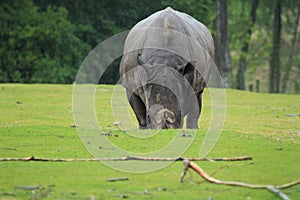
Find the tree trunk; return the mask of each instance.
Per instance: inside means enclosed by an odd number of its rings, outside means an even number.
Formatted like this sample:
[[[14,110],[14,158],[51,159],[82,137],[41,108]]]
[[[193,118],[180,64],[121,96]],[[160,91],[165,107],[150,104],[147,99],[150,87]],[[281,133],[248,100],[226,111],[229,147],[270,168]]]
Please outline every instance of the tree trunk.
[[[236,88],[241,90],[245,90],[246,86],[245,82],[246,64],[246,56],[248,52],[249,45],[252,32],[252,29],[255,23],[256,19],[256,11],[259,4],[259,0],[252,0],[252,3],[250,15],[250,20],[251,18],[250,24],[247,30],[246,36],[242,47],[241,52],[239,59],[239,66],[236,78]]]
[[[217,0],[217,17],[215,25],[216,33],[215,41],[216,47],[216,63],[220,72],[221,73],[225,88],[230,88],[231,86],[231,74],[232,68],[230,52],[228,42],[227,20],[227,5],[226,0]]]
[[[285,93],[287,88],[287,84],[289,77],[290,72],[293,64],[293,58],[295,50],[295,48],[297,37],[297,33],[299,21],[300,15],[300,1],[298,4],[298,7],[296,19],[293,33],[293,37],[291,43],[291,52],[290,50],[289,55],[287,63],[286,70],[283,76],[282,81],[282,85],[281,92]]]
[[[269,92],[272,93],[279,93],[280,81],[280,48],[281,28],[281,0],[277,0],[276,3],[274,11],[273,31],[273,35],[272,50],[270,58],[270,67],[269,86]]]

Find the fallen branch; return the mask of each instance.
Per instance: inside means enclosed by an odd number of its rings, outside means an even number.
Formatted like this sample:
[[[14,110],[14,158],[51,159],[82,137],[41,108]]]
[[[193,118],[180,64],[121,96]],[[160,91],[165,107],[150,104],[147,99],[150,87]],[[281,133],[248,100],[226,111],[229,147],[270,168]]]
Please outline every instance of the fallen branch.
[[[282,189],[290,187],[295,185],[300,184],[300,180],[277,186],[269,185],[247,184],[249,183],[247,183],[230,181],[224,181],[216,179],[210,176],[200,167],[196,164],[186,159],[184,160],[183,160],[185,168],[182,174],[181,178],[181,182],[183,182],[187,171],[190,167],[192,169],[208,182],[217,184],[222,185],[234,186],[245,187],[255,189],[267,189],[280,197],[284,200],[289,200],[288,196],[278,189]]]
[[[252,157],[246,156],[241,157],[221,158],[180,158],[182,157],[176,158],[169,158],[149,157],[141,157],[129,156],[117,158],[77,158],[79,159],[73,158],[69,158],[65,159],[61,158],[42,158],[31,156],[32,157],[18,158],[0,158],[0,162],[9,161],[29,161],[50,162],[80,162],[101,161],[130,161],[134,160],[141,161],[181,161],[187,159],[187,160],[196,161],[239,161],[252,160]]]

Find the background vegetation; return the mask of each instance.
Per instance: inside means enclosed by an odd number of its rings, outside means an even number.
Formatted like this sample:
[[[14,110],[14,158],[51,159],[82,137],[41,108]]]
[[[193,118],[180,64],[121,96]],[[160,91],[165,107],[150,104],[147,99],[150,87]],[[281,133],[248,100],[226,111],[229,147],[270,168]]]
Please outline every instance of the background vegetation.
[[[1,0],[0,5],[0,82],[23,83],[73,83],[76,73],[80,65],[89,52],[102,41],[119,32],[131,29],[136,23],[151,14],[168,6],[189,14],[208,26],[217,39],[218,34],[226,36],[229,45],[227,49],[230,53],[227,62],[229,66],[224,66],[216,60],[230,88],[247,89],[250,84],[254,89],[258,79],[260,86],[260,91],[300,93],[300,48],[298,44],[299,40],[299,0],[278,0],[274,1],[264,0],[233,0],[229,1],[221,0],[180,0],[176,1],[166,0],[121,0],[72,0]],[[118,79],[118,61],[110,66],[100,82],[105,83],[116,83]],[[225,20],[227,28],[225,33],[218,28],[218,20]],[[224,44],[219,44],[216,39],[217,50],[224,48]],[[220,18],[225,11],[226,17]],[[280,25],[275,30],[276,24]],[[273,87],[280,88],[276,91]],[[277,34],[277,40],[273,41]],[[274,74],[272,69],[276,69]]]

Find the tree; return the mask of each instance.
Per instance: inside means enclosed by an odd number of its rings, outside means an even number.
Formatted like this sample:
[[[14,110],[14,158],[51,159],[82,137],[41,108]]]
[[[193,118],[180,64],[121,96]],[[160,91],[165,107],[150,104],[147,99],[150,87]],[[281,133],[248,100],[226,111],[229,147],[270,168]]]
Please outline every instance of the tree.
[[[280,49],[281,29],[281,0],[276,0],[275,8],[274,11],[273,28],[273,32],[272,49],[270,57],[270,66],[269,85],[269,92],[272,93],[279,93],[280,81]]]
[[[298,3],[297,12],[295,20],[293,33],[291,41],[291,50],[290,50],[288,55],[288,59],[285,72],[283,75],[282,82],[281,92],[285,93],[287,89],[287,85],[291,69],[293,65],[293,59],[295,51],[297,38],[298,28],[299,21],[300,15],[300,0]]]
[[[240,55],[239,60],[238,70],[236,78],[236,88],[241,90],[245,90],[246,88],[245,80],[246,66],[246,57],[248,52],[250,40],[252,32],[252,29],[255,23],[256,19],[256,10],[259,4],[259,0],[252,0],[252,4],[250,14],[250,23],[246,31],[246,33],[244,39],[243,44]]]
[[[217,16],[215,26],[216,33],[215,37],[216,55],[216,63],[220,72],[222,76],[223,81],[226,88],[230,88],[231,86],[231,73],[232,69],[231,58],[228,42],[227,20],[227,4],[226,0],[218,0],[217,3]]]

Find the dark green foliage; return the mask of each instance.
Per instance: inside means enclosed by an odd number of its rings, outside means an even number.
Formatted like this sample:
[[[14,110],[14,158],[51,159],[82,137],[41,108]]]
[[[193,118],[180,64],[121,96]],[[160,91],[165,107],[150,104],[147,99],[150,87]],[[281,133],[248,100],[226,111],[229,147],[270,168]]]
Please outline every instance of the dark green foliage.
[[[187,13],[208,26],[212,33],[216,34],[215,27],[217,12],[216,1],[210,0],[180,0],[176,1],[166,0],[121,0],[84,0],[1,0],[0,5],[0,82],[25,82],[72,83],[81,64],[90,51],[107,38],[123,31],[130,30],[136,23],[157,11],[170,6],[177,10]],[[247,31],[251,25],[250,13],[252,0],[236,0],[227,2],[228,16],[228,37],[229,47],[232,58],[232,73],[236,75],[240,57],[245,58],[247,69],[245,76],[245,89],[250,84],[254,84],[257,79],[261,80],[261,91],[268,91],[267,74],[272,45],[273,13],[275,6],[274,2],[267,0],[261,0],[257,8],[255,24],[251,28],[251,37],[247,36]],[[299,45],[294,45],[292,67],[287,67],[287,60],[292,44],[292,39],[295,28],[298,0],[282,0],[282,25],[280,59],[280,68],[281,74],[291,74],[286,78],[287,92],[296,92],[294,85],[299,78]],[[116,83],[119,79],[118,71],[119,63],[114,61],[109,67],[99,81],[103,83]],[[244,43],[248,43],[248,53],[243,53],[242,48]],[[299,44],[299,37],[295,37],[296,44]],[[290,73],[284,73],[289,69]],[[237,80],[231,80],[233,84]]]
[[[28,83],[33,82],[56,83],[71,83],[74,79],[77,69],[85,55],[89,51],[89,47],[75,35],[75,26],[67,19],[68,15],[68,11],[62,7],[47,6],[46,11],[39,11],[39,7],[35,6],[31,0],[15,0],[13,1],[6,1],[1,3],[0,8],[1,21],[0,42],[1,61],[0,66],[0,82],[21,82]]]
[[[50,0],[23,0],[19,1],[15,0],[11,1],[0,1],[1,28],[0,35],[1,39],[0,54],[1,52],[0,71],[0,82],[19,82],[26,83],[30,82],[49,83],[72,83],[75,79],[76,73],[78,69],[90,50],[97,46],[99,43],[113,35],[123,31],[131,29],[137,22],[145,18],[151,14],[168,6],[172,6],[176,9],[192,14],[199,20],[207,24],[211,21],[209,13],[214,11],[210,8],[214,6],[213,1],[204,2],[206,1],[197,2],[193,0],[185,1],[170,1],[166,0],[158,1],[154,1],[148,0],[144,1],[126,0],[122,1],[114,0],[103,0],[101,1],[89,0],[84,1],[80,0],[66,1]],[[119,62],[116,61],[110,65],[99,81],[102,83],[115,83],[119,80],[118,69]]]

